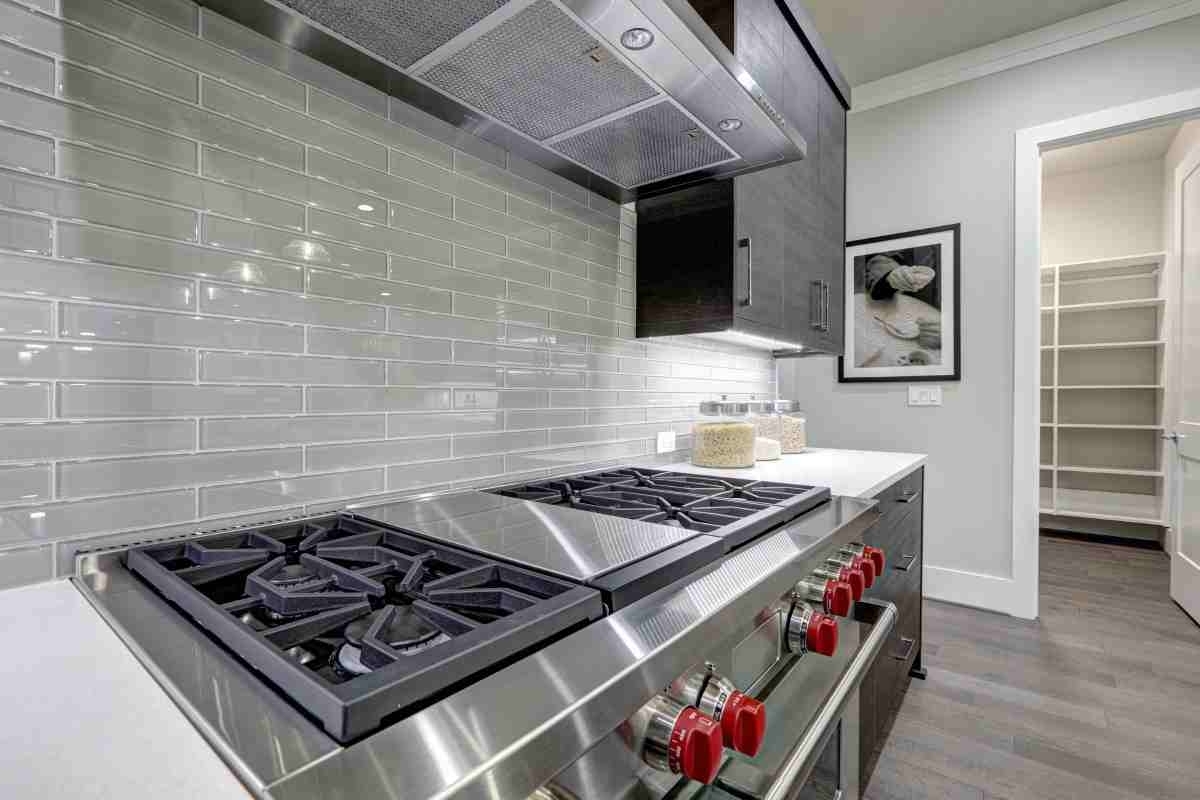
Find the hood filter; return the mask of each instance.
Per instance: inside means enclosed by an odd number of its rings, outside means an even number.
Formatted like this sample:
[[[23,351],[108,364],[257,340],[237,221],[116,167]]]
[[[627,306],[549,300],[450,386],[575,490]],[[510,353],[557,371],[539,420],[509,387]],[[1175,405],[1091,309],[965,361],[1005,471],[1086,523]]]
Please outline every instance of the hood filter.
[[[437,88],[539,141],[555,136],[655,96],[657,91],[611,53],[549,0],[540,0],[483,34],[461,50],[429,69],[421,77]]]

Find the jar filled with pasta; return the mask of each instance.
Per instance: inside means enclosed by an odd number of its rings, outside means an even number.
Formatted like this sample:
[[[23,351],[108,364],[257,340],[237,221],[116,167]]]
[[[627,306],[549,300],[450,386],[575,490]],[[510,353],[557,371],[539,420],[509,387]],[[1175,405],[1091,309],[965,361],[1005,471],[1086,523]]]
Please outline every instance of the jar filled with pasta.
[[[751,418],[751,407],[749,403],[729,401],[723,397],[721,401],[707,401],[700,404],[701,418],[693,424],[692,463],[697,466],[720,468],[752,467],[755,462],[755,426]]]

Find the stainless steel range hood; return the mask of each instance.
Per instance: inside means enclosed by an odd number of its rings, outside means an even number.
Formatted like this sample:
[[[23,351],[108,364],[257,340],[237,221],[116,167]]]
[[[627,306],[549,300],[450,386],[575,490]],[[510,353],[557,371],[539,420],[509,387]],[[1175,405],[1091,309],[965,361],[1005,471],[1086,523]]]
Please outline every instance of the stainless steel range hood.
[[[620,203],[708,179],[730,176],[805,157],[806,141],[686,0],[200,0],[201,4],[435,116]]]

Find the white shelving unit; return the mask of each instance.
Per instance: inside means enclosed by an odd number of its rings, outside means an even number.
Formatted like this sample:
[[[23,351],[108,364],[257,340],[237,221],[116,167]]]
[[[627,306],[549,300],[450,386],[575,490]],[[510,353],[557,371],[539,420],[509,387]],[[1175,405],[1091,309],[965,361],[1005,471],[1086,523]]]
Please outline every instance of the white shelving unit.
[[[1164,253],[1152,253],[1042,267],[1042,387],[1040,494],[1041,514],[1053,517],[1160,526],[1165,525],[1163,423],[1163,357],[1166,346],[1161,278]]]

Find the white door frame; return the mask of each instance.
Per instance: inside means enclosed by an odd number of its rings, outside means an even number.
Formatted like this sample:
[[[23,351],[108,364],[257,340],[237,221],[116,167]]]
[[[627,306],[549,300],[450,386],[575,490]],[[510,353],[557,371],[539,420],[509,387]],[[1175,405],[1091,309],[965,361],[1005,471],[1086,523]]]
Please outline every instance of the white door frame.
[[[1040,398],[1040,279],[1041,155],[1044,151],[1120,134],[1200,115],[1200,90],[1189,90],[1019,130],[1015,133],[1014,206],[1013,417],[1012,577],[1010,594],[1003,610],[1017,617],[1033,619],[1038,616]]]

